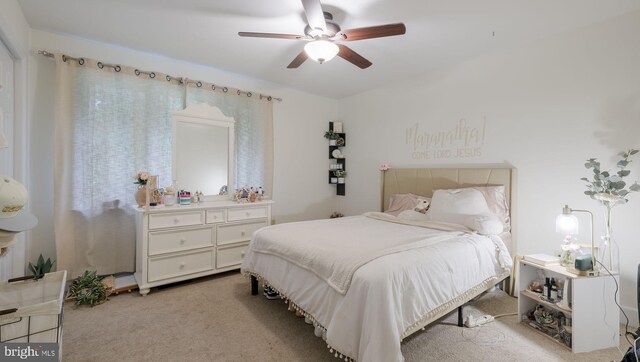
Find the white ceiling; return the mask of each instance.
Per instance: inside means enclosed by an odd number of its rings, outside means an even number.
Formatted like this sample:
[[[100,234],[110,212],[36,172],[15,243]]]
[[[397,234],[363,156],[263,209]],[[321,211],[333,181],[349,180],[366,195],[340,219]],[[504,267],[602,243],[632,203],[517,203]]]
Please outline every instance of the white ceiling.
[[[340,58],[321,64],[308,60],[297,69],[286,69],[287,64],[302,50],[304,42],[295,40],[242,38],[237,35],[238,31],[302,34],[306,23],[301,0],[18,0],[31,28],[66,34],[159,54],[273,82],[319,95],[335,98],[342,98],[400,79],[408,78],[485,53],[522,44],[602,21],[626,13],[640,10],[640,1],[636,0],[355,0],[349,1],[323,0],[323,10],[331,12],[336,22],[344,29],[400,22],[406,23],[406,35],[349,42],[350,47],[373,63],[372,67],[362,70]]]

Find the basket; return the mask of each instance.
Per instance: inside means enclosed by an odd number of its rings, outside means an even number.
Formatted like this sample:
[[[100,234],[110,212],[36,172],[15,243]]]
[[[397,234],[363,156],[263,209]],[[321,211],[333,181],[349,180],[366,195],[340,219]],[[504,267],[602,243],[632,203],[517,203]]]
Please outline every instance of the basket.
[[[37,280],[30,278],[26,280],[19,278],[0,283],[0,343],[57,343],[61,346],[62,339],[63,299],[67,273],[63,271],[45,274],[42,278]]]

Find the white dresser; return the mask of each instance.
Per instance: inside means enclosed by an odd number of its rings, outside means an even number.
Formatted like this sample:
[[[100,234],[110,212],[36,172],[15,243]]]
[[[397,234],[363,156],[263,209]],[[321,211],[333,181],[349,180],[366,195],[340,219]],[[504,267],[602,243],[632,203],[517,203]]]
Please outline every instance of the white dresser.
[[[271,224],[271,200],[253,203],[238,203],[230,201],[213,201],[198,204],[151,208],[146,211],[142,208],[136,208],[136,269],[135,278],[141,294],[146,296],[152,287],[236,269],[240,267],[247,246],[253,233],[260,228]]]

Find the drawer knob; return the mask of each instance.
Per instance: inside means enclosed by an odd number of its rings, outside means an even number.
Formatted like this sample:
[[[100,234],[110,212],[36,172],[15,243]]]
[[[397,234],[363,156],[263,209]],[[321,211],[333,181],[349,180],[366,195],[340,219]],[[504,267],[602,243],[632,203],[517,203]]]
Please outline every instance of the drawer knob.
[[[246,212],[246,216],[250,216],[252,214],[250,212]]]
[[[186,242],[186,238],[181,238],[180,241],[180,243],[184,244]]]
[[[177,217],[175,218],[174,219],[174,223],[177,223],[181,220]]]
[[[184,262],[183,261],[180,265],[180,269],[183,269],[185,267],[186,263]]]
[[[245,236],[246,232],[243,230],[242,232],[241,230],[241,235],[244,236]]]

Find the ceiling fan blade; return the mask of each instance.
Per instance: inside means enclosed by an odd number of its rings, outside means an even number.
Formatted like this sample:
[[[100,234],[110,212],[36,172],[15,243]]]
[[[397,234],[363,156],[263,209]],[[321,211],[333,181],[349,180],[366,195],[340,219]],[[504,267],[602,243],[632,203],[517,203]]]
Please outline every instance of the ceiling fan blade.
[[[323,32],[327,30],[325,19],[321,5],[319,0],[302,0],[302,4],[304,9],[308,24],[311,29],[322,29]]]
[[[340,32],[346,37],[342,40],[347,41],[353,41],[374,38],[392,36],[401,35],[406,33],[406,26],[402,23],[398,23],[394,24],[390,24],[377,26],[358,28],[343,30]]]
[[[338,44],[339,50],[337,55],[362,69],[365,69],[373,64],[368,60],[357,53],[350,48],[342,44]]]
[[[291,39],[301,39],[306,37],[302,35],[290,34],[284,34],[270,33],[248,32],[239,32],[238,35],[242,37],[247,37],[268,38]]]
[[[297,55],[295,59],[286,67],[291,69],[294,68],[298,68],[308,57],[305,51],[303,50],[302,52]]]

